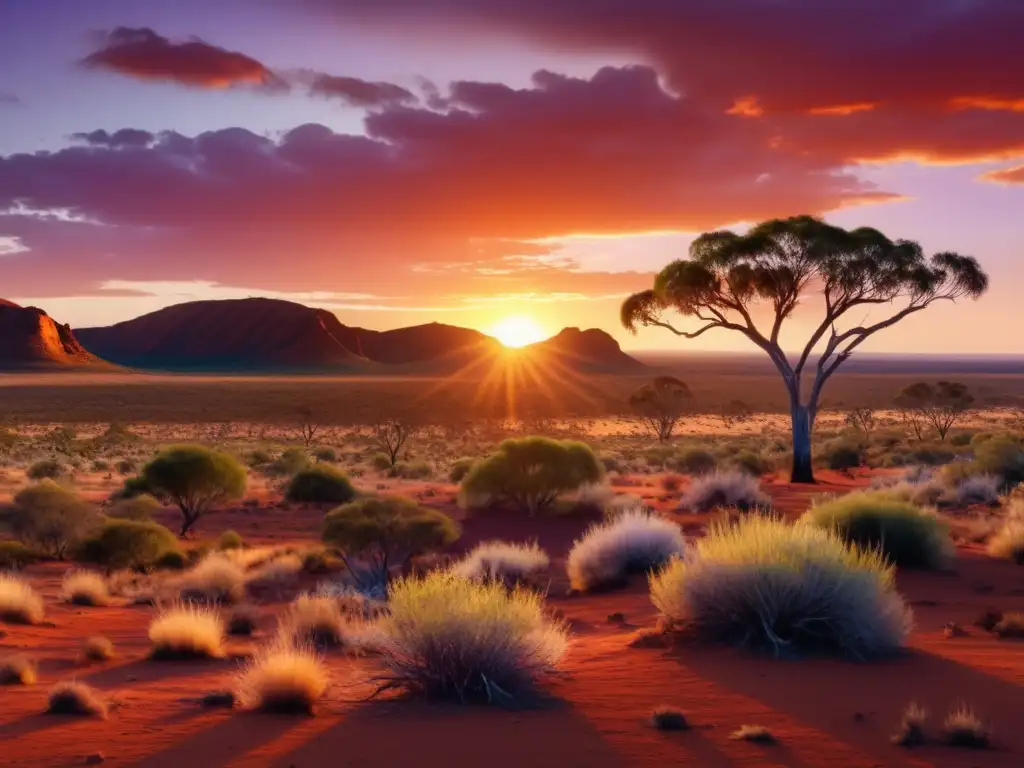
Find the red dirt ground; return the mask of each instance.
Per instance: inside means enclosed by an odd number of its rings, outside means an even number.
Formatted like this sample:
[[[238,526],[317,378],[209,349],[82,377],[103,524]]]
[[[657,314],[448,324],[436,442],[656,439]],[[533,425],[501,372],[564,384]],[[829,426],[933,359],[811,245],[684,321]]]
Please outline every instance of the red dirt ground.
[[[684,646],[672,649],[631,647],[638,630],[655,626],[656,616],[641,579],[622,592],[566,598],[561,558],[588,522],[578,518],[538,519],[486,514],[466,520],[463,548],[488,538],[535,539],[555,558],[550,603],[563,612],[574,633],[563,674],[550,685],[550,700],[536,709],[509,711],[405,701],[364,701],[371,689],[358,680],[373,660],[328,655],[334,685],[315,718],[287,717],[202,709],[188,699],[229,686],[240,661],[147,662],[146,628],[153,609],[145,607],[78,608],[56,602],[62,565],[49,564],[29,569],[29,575],[46,596],[49,627],[3,626],[0,656],[23,651],[40,661],[39,684],[0,690],[0,763],[4,766],[72,766],[99,752],[112,766],[359,766],[464,766],[558,768],[649,765],[822,768],[1007,768],[1024,765],[1024,643],[999,640],[971,624],[985,608],[1024,611],[1024,568],[985,557],[977,548],[959,548],[954,571],[947,573],[902,572],[898,585],[915,612],[917,625],[907,653],[895,659],[860,664],[825,659],[782,661],[729,649]],[[907,750],[889,743],[904,707],[914,700],[930,711],[928,731],[936,733],[946,713],[965,702],[993,727],[995,750],[975,751],[936,745]],[[321,509],[255,508],[228,512],[200,524],[204,537],[231,527],[253,542],[309,541],[315,537]],[[106,721],[41,715],[51,684],[73,677],[105,692],[117,705]],[[767,486],[776,507],[793,516],[805,509],[811,494],[847,491],[865,481],[834,476],[816,489],[795,488],[779,481]],[[80,669],[73,661],[82,637],[103,633],[115,643],[120,657],[107,663]],[[680,708],[694,727],[688,732],[657,732],[645,722],[652,709],[665,703]],[[764,746],[728,739],[741,724],[765,725],[778,739],[778,745]],[[271,633],[278,603],[264,603],[260,630]],[[947,640],[944,623],[957,621],[969,635]],[[676,516],[693,534],[707,521],[690,515]],[[423,500],[450,509],[450,488]],[[624,625],[607,621],[613,611],[625,614]],[[659,496],[660,488],[624,489]],[[252,643],[235,644],[243,653]]]

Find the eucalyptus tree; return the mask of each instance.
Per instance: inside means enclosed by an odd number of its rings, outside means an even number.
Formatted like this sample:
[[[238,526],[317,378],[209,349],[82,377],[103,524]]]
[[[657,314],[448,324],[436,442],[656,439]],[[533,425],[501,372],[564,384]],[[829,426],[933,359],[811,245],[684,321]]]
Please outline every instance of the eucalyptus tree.
[[[980,297],[987,289],[989,279],[974,258],[946,251],[927,258],[918,242],[890,239],[873,228],[845,230],[809,216],[764,221],[743,234],[726,231],[705,232],[692,243],[688,258],[672,262],[656,276],[653,288],[628,297],[620,308],[623,326],[634,332],[641,326],[660,327],[689,340],[719,328],[743,335],[767,354],[782,378],[789,396],[793,438],[792,482],[813,482],[811,435],[823,386],[866,339],[937,302]],[[779,335],[801,302],[816,294],[820,298],[821,316],[794,360],[782,348]],[[674,326],[665,316],[672,311],[701,323],[690,331]]]

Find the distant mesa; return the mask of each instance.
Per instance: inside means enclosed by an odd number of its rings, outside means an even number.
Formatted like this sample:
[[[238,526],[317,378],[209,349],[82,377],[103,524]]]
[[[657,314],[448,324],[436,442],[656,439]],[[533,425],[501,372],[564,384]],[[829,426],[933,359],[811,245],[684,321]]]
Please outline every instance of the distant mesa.
[[[252,298],[236,300],[201,301],[175,305],[113,326],[75,330],[80,341],[95,355],[128,367],[170,371],[241,372],[438,373],[453,372],[503,356],[505,349],[496,339],[475,330],[438,323],[381,331],[343,325],[333,313],[282,300]],[[624,372],[643,370],[643,364],[622,352],[616,340],[602,331],[567,328],[552,338],[523,349],[540,364],[551,359],[570,369]]]
[[[79,342],[69,326],[57,323],[42,310],[35,307],[22,307],[8,300],[0,299],[0,370],[40,370],[111,369],[115,367],[86,350]]]

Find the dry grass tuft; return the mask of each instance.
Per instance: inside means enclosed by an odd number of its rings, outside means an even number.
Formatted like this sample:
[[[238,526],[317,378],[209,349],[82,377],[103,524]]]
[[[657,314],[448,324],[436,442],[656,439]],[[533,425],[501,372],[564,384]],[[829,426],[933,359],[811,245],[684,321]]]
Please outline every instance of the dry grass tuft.
[[[63,578],[61,588],[61,594],[64,601],[74,605],[95,607],[109,605],[111,598],[106,581],[102,575],[93,571],[81,570],[74,570],[68,572]]]
[[[218,604],[233,604],[243,600],[245,593],[246,576],[243,566],[221,553],[214,553],[204,558],[181,577],[179,582],[180,596],[182,600]]]
[[[321,650],[343,647],[354,650],[360,646],[360,629],[361,623],[343,612],[341,601],[330,596],[302,594],[286,610],[279,619],[278,635],[281,640],[289,642],[298,647],[309,646]]]
[[[148,635],[152,645],[150,657],[156,660],[179,660],[203,658],[223,657],[224,627],[222,620],[216,612],[210,609],[189,604],[184,604],[171,607],[156,617],[150,625]]]
[[[37,670],[35,662],[21,654],[5,658],[0,664],[0,685],[34,685],[37,680]]]
[[[64,681],[56,684],[50,691],[48,698],[48,707],[46,711],[48,714],[86,716],[106,718],[108,710],[106,702],[100,697],[99,693],[87,685],[73,681]]]
[[[462,577],[478,581],[498,581],[511,587],[517,583],[527,582],[547,569],[550,561],[546,553],[535,543],[523,544],[501,541],[492,541],[479,544],[460,561],[452,567],[452,571]]]
[[[773,734],[764,726],[756,725],[741,725],[741,727],[729,735],[729,739],[740,740],[763,744],[775,744],[777,741]]]
[[[42,598],[26,581],[11,574],[0,574],[0,620],[12,624],[26,624],[30,625],[40,623],[44,617],[44,606]]]
[[[926,711],[915,702],[911,702],[904,711],[898,732],[892,736],[892,742],[898,746],[911,747],[922,745],[925,741],[924,726],[927,716]]]
[[[1001,638],[1006,639],[1024,639],[1024,613],[1015,612],[1004,614],[991,629],[992,633]]]
[[[1024,565],[1024,519],[1016,517],[1007,521],[1003,526],[988,542],[987,551],[993,557],[1012,560],[1018,564]]]
[[[279,642],[262,649],[250,662],[237,679],[235,694],[240,704],[247,709],[278,713],[313,714],[316,703],[325,692],[328,684],[328,677],[326,669],[314,650],[308,647],[298,647],[286,642]]]
[[[239,605],[232,610],[228,618],[226,630],[229,635],[238,636],[251,636],[256,630],[257,611],[253,605]]]
[[[101,636],[93,636],[87,638],[83,641],[79,659],[83,662],[98,662],[107,661],[115,658],[116,654],[113,644],[108,638]]]
[[[653,711],[650,718],[651,725],[658,730],[669,731],[677,731],[688,730],[690,726],[683,712],[676,708],[668,706],[660,706]]]
[[[968,707],[961,705],[958,709],[950,713],[943,724],[942,739],[946,745],[982,749],[990,747],[991,731]]]

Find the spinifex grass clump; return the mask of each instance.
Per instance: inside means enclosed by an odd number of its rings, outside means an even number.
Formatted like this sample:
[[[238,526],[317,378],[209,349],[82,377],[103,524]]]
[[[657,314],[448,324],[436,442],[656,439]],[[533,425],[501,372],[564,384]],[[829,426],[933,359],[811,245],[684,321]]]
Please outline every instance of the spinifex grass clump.
[[[223,655],[224,631],[223,622],[215,610],[191,604],[184,604],[169,608],[156,617],[150,625],[148,634],[152,645],[151,658],[158,660],[182,660],[202,658],[219,657]]]
[[[64,600],[74,605],[85,606],[102,606],[110,603],[110,596],[105,579],[98,573],[82,570],[76,570],[67,572],[62,581],[61,593]]]
[[[894,563],[902,567],[940,568],[948,561],[952,550],[947,523],[932,512],[879,491],[853,493],[813,505],[804,517],[807,521],[819,527],[833,529],[844,539],[863,548],[879,549]]]
[[[542,598],[534,592],[518,588],[510,591],[497,582],[474,582],[446,572],[435,571],[422,579],[408,578],[393,584],[389,595],[390,614],[380,619],[379,657],[386,671],[380,680],[383,688],[396,688],[432,696],[452,697],[465,701],[507,702],[532,690],[541,677],[553,671],[567,647],[566,629],[545,616]]]
[[[893,569],[878,552],[860,550],[829,530],[805,524],[789,525],[778,519],[757,516],[744,518],[734,525],[717,524],[705,538],[697,540],[687,558],[675,560],[651,578],[651,599],[673,626],[686,629],[702,640],[771,649],[776,655],[825,651],[863,659],[900,649],[912,625],[911,613],[895,590]]]
[[[44,614],[43,600],[35,590],[24,580],[13,575],[0,573],[0,621],[15,624],[38,624],[43,620]]]
[[[325,692],[329,680],[325,666],[310,647],[296,646],[288,642],[278,642],[260,650],[248,664],[238,678],[235,689],[235,695],[242,706],[249,709],[278,713],[312,714],[316,703]]]
[[[492,541],[479,544],[452,568],[453,572],[462,577],[478,581],[498,581],[508,586],[529,581],[547,569],[550,561],[547,555],[536,543],[524,544],[501,541]]]
[[[761,508],[768,508],[771,503],[770,497],[762,491],[759,479],[748,472],[740,470],[731,470],[710,473],[695,478],[681,496],[679,508],[687,511],[704,512],[719,508],[732,508],[746,511]]]

